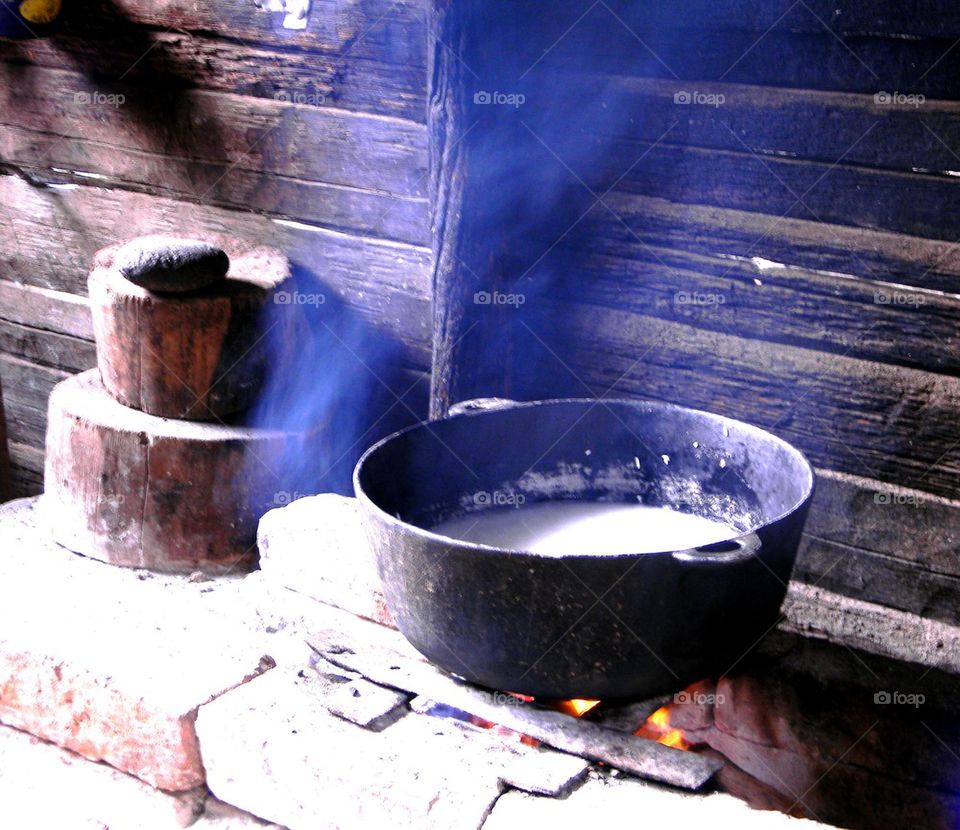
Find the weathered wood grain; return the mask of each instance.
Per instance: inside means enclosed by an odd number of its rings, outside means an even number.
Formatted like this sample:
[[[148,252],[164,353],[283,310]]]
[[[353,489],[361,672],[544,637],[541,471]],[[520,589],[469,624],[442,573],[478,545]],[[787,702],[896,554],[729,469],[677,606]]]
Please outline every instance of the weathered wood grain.
[[[10,322],[86,340],[93,340],[93,331],[89,303],[86,297],[0,280],[0,319]]]
[[[307,103],[404,116],[424,121],[425,59],[424,24],[416,4],[373,0],[361,3],[314,2],[310,27],[300,34],[280,28],[278,16],[258,12],[253,3],[240,0],[218,3],[165,2],[148,4],[99,0],[96,4],[65,9],[59,33],[34,43],[0,42],[0,59],[18,63],[29,62],[56,68],[70,65],[100,79],[102,91],[109,92],[111,82],[123,79],[148,87],[202,87],[267,98],[283,93],[299,97]]]
[[[86,296],[86,278],[95,252],[102,247],[146,233],[188,234],[200,231],[231,234],[255,244],[269,244],[285,252],[295,265],[312,275],[330,296],[339,300],[358,317],[396,342],[404,367],[423,370],[430,361],[429,282],[429,251],[420,247],[346,234],[302,223],[274,220],[251,213],[196,205],[162,197],[84,186],[55,190],[33,187],[15,176],[0,176],[0,275],[36,287]]]
[[[803,89],[776,88],[746,84],[701,82],[574,73],[559,78],[566,87],[578,90],[580,95],[604,97],[615,114],[597,126],[605,136],[652,142],[662,139],[669,143],[740,152],[751,151],[764,158],[774,156],[815,160],[831,164],[842,158],[844,163],[907,170],[923,169],[935,173],[956,169],[960,163],[954,149],[960,142],[960,103],[952,100],[928,99],[911,103],[878,102],[875,93],[859,94]],[[532,108],[543,105],[535,87],[527,95]],[[676,96],[686,94],[690,103],[677,103]]]
[[[603,196],[603,202],[620,221],[607,223],[607,231],[595,240],[598,248],[616,253],[629,249],[633,258],[656,260],[667,247],[723,258],[760,258],[775,262],[953,293],[960,289],[960,247],[954,242],[762,214],[753,212],[682,203],[624,193],[613,192]],[[657,247],[654,255],[645,246]]]
[[[113,89],[116,101],[97,89],[97,84],[79,73],[0,64],[0,159],[25,168],[41,180],[88,182],[93,178],[102,185],[164,193],[186,200],[251,209],[376,236],[424,244],[427,238],[425,137],[423,127],[408,121],[286,102],[192,90],[153,90],[127,84]]]
[[[928,570],[913,563],[807,536],[802,544],[792,578],[852,598],[907,612],[955,626],[960,624],[960,579]]]
[[[14,482],[8,445],[6,423],[4,408],[2,382],[0,382],[0,502],[4,502],[14,497]]]
[[[603,168],[592,178],[572,163],[570,168],[599,194],[619,179],[618,189],[651,197],[844,225],[848,225],[955,241],[957,232],[952,217],[960,208],[960,178],[954,176],[883,170],[839,162],[815,162],[778,157],[762,157],[745,150],[739,152],[670,145],[665,141],[657,145],[618,141],[609,146],[598,147],[590,163]],[[561,165],[547,148],[543,148],[535,163]],[[551,136],[543,137],[549,146]]]
[[[290,489],[283,471],[275,466],[286,442],[305,443],[306,434],[153,417],[115,402],[104,389],[95,369],[60,383],[50,396],[50,419],[46,438],[45,503],[56,540],[69,549],[112,564],[185,574],[198,569],[220,574],[245,569],[255,560],[256,523],[278,490]],[[310,432],[322,425],[310,424]]]
[[[634,237],[620,219],[605,208],[597,206],[581,223],[576,230],[511,289],[613,307],[729,334],[791,344],[847,356],[960,375],[960,296],[768,261],[684,252],[647,244],[639,237]]]
[[[805,530],[812,540],[823,540],[841,549],[853,548],[909,563],[934,573],[952,577],[960,576],[960,501],[935,496],[929,492],[891,486],[865,477],[818,469],[814,501]]]
[[[68,371],[80,371],[93,367],[96,363],[95,347],[92,342],[71,336],[54,333],[30,326],[26,326],[0,319],[0,351],[30,362]],[[0,308],[0,318],[4,310]]]
[[[544,297],[528,301],[526,316],[515,326],[528,334],[516,347],[526,374],[512,393],[522,399],[571,395],[615,397],[619,394],[665,400],[718,412],[769,428],[803,449],[817,465],[954,499],[960,484],[960,437],[955,420],[960,401],[960,378],[709,331],[585,303],[554,303]],[[541,321],[564,319],[563,332],[553,333]],[[504,359],[501,352],[490,352],[487,359]]]
[[[0,382],[3,388],[9,441],[13,443],[38,448],[44,447],[47,422],[47,398],[56,384],[70,376],[68,372],[40,365],[0,352]]]
[[[88,282],[101,382],[108,393],[121,404],[159,417],[201,421],[218,421],[248,410],[260,397],[267,373],[293,371],[297,340],[309,334],[302,326],[301,308],[277,303],[295,289],[289,261],[276,249],[264,246],[254,247],[235,238],[193,234],[229,255],[229,272],[223,281],[198,293],[158,295],[129,281],[116,266],[117,246],[111,246],[98,252]],[[271,313],[273,338],[265,337],[265,315]],[[275,342],[286,348],[271,348]]]
[[[43,450],[13,442],[8,442],[11,467],[11,478],[12,492],[15,497],[33,496],[43,492],[43,477],[44,455]]]

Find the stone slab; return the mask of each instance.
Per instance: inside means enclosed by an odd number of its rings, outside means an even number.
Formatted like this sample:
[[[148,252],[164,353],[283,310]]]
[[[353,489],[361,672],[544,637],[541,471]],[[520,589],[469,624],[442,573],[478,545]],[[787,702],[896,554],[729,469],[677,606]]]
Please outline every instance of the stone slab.
[[[285,506],[268,512],[261,518],[257,536],[261,569],[265,575],[286,587],[379,623],[392,626],[392,617],[387,609],[373,557],[368,546],[355,499],[334,494],[323,494],[298,499]]]
[[[20,500],[0,507],[0,721],[70,749],[90,759],[102,760],[161,789],[187,791],[203,784],[205,777],[194,727],[197,707],[268,669],[274,660],[265,659],[267,644],[246,621],[252,614],[238,595],[239,580],[204,583],[116,568],[76,555],[54,544],[34,518],[35,500]]]
[[[329,686],[315,679],[275,670],[200,708],[197,727],[211,791],[219,798],[261,817],[296,830],[357,827],[411,827],[442,830],[478,827],[500,793],[500,778],[507,767],[526,747],[503,743],[495,736],[451,720],[409,714],[378,733],[367,730],[329,714],[326,703]]]

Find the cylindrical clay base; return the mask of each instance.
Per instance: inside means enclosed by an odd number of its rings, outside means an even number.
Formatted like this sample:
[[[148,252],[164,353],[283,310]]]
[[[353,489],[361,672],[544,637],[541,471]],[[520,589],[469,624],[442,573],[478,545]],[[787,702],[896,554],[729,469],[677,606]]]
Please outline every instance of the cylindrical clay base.
[[[200,570],[212,574],[243,570],[256,560],[256,530],[259,517],[274,505],[274,494],[284,489],[282,480],[270,468],[272,458],[279,458],[287,442],[303,440],[301,435],[272,430],[163,419],[123,406],[106,393],[95,369],[62,381],[50,396],[43,509],[57,542],[74,551],[111,564],[185,574]]]

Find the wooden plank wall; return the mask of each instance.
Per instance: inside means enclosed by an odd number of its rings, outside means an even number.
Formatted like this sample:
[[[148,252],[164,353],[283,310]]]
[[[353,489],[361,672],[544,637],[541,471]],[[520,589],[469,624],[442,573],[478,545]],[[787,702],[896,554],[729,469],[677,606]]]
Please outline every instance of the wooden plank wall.
[[[944,3],[762,2],[750,0],[696,0],[690,3],[559,3],[526,55],[532,69],[501,90],[526,94],[524,126],[540,133],[528,160],[576,194],[588,190],[587,209],[570,227],[542,239],[544,254],[510,291],[527,291],[527,303],[516,311],[529,331],[509,358],[530,364],[519,386],[505,392],[524,398],[564,395],[652,397],[716,411],[766,426],[801,447],[823,473],[796,576],[836,591],[960,624],[960,163],[960,10]],[[550,74],[566,74],[560,104],[571,116],[561,129],[538,113],[538,102],[550,96]],[[587,109],[596,95],[620,114],[584,125],[570,96]],[[567,141],[567,133],[582,128],[582,141]]]
[[[56,382],[95,363],[86,293],[86,273],[94,250],[143,232],[206,228],[281,246],[373,330],[398,344],[403,381],[396,391],[417,414],[424,414],[429,362],[429,265],[424,114],[425,87],[425,21],[419,3],[379,1],[315,2],[306,32],[283,30],[279,15],[258,10],[252,0],[95,0],[67,5],[59,34],[40,41],[0,41],[0,369],[17,494],[36,493],[41,486],[47,396]]]

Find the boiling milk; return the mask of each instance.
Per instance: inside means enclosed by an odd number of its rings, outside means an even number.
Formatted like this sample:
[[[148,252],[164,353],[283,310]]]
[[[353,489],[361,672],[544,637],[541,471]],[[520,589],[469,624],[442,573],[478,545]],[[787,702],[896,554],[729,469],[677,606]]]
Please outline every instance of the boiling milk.
[[[623,503],[603,503],[568,501],[547,501],[517,508],[496,509],[475,513],[445,521],[431,528],[432,532],[452,538],[506,549],[532,552],[548,555],[640,553],[689,549],[735,538],[740,532],[721,522],[667,508]]]

